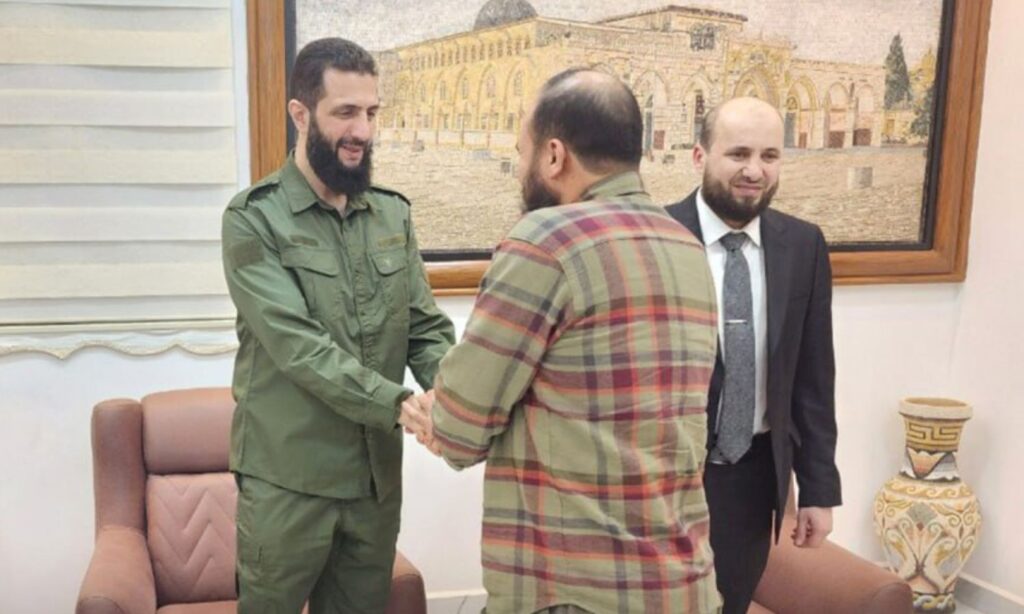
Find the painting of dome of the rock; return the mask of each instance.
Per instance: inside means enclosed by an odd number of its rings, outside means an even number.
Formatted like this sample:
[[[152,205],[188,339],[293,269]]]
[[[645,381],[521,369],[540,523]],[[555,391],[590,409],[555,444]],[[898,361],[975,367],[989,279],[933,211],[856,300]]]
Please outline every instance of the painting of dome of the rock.
[[[642,175],[654,199],[666,205],[682,198],[701,182],[690,161],[706,110],[733,96],[756,96],[777,107],[785,122],[785,147],[781,186],[773,205],[820,224],[832,245],[916,245],[923,242],[929,156],[944,0],[893,3],[886,0],[691,0],[685,6],[648,1],[588,0],[394,0],[390,2],[299,0],[296,11],[296,45],[324,36],[348,37],[372,51],[379,64],[382,105],[374,154],[375,180],[410,197],[421,245],[428,251],[490,249],[520,216],[515,146],[524,111],[545,80],[565,68],[585,65],[617,76],[633,90],[644,116]]]

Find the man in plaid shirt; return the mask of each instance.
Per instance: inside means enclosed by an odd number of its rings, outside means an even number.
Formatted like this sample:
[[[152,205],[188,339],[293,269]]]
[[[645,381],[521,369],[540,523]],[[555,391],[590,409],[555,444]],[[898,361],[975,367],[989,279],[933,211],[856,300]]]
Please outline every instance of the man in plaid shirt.
[[[463,338],[443,359],[435,383],[433,446],[456,469],[486,460],[482,546],[488,614],[550,612],[636,613],[717,612],[720,606],[708,537],[709,520],[702,479],[706,437],[705,407],[717,344],[715,293],[701,243],[649,199],[639,175],[643,123],[633,94],[616,78],[589,70],[569,70],[547,81],[519,137],[519,174],[526,213],[496,249]]]

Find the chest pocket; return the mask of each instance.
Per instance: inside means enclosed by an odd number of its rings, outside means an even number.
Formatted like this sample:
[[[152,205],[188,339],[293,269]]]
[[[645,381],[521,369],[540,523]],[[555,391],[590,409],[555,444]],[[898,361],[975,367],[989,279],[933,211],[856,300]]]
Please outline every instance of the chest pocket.
[[[281,252],[281,261],[284,266],[292,270],[299,280],[303,294],[311,314],[318,315],[327,315],[332,312],[332,308],[339,300],[339,282],[337,278],[340,272],[340,265],[337,254],[331,249],[304,247],[286,247]]]
[[[399,317],[402,322],[408,319],[409,296],[408,277],[405,272],[408,266],[408,259],[404,247],[371,254],[371,259],[379,281],[388,313]]]

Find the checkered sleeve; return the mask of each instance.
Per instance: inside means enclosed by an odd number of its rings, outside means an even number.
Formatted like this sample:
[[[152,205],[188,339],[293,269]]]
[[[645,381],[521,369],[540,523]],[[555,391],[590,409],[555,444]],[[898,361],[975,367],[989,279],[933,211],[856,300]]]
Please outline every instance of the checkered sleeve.
[[[435,435],[444,457],[454,468],[465,468],[486,459],[493,439],[507,429],[513,409],[530,386],[539,363],[570,307],[571,296],[561,265],[553,256],[537,246],[523,240],[507,239],[496,248],[492,263],[485,275],[463,338],[443,359],[435,383],[436,403],[433,409]]]

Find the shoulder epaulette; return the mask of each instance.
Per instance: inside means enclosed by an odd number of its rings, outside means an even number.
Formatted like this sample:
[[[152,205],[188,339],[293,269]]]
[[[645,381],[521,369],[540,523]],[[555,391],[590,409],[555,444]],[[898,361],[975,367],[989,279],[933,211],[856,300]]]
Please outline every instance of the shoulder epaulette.
[[[279,185],[279,174],[275,172],[258,181],[236,195],[229,203],[228,208],[245,208],[251,200],[258,195],[268,189]]]
[[[412,205],[410,200],[403,194],[397,191],[384,187],[377,185],[372,185],[370,189],[377,192],[388,195],[396,197],[402,201],[407,205],[411,207]]]

